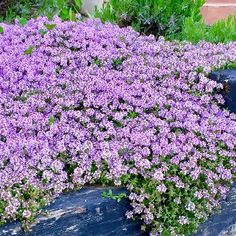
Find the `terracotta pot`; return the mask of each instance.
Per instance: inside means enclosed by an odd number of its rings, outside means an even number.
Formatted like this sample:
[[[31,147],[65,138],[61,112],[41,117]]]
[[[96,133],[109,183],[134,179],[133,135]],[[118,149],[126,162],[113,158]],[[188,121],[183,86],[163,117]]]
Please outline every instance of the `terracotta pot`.
[[[203,7],[201,11],[205,21],[205,23],[210,24],[211,24],[221,19],[225,19],[229,16],[236,16],[236,0],[207,0]]]

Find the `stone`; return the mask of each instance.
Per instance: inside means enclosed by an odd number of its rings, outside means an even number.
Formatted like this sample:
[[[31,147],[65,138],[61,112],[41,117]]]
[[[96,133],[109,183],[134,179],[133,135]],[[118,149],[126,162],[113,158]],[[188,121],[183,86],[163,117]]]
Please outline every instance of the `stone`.
[[[224,107],[235,113],[236,113],[236,69],[228,69],[224,70],[220,70],[210,73],[209,78],[218,82],[223,83],[224,88],[222,93],[224,97],[225,101]]]
[[[81,13],[82,12],[84,14],[88,14],[93,15],[96,7],[98,9],[100,10],[105,2],[105,0],[85,0],[87,1],[82,1]]]
[[[19,222],[12,222],[0,227],[0,236],[9,236],[13,235],[20,236],[103,236],[147,236],[148,234],[140,231],[141,221],[134,221],[126,219],[125,212],[131,209],[128,199],[123,199],[119,204],[114,200],[107,198],[102,198],[102,193],[109,190],[110,188],[88,187],[80,190],[63,194],[59,197],[49,206],[44,210],[47,210],[47,214],[43,214],[38,217],[30,232],[24,233]],[[221,207],[220,211],[211,216],[204,224],[200,225],[197,233],[192,236],[236,236],[236,182],[232,187],[226,199],[221,202]],[[115,195],[127,191],[122,188],[111,188]]]
[[[128,192],[122,188],[111,188],[89,187],[80,190],[63,194],[59,197],[45,209],[48,213],[39,216],[36,222],[29,232],[24,233],[19,222],[8,223],[0,228],[0,236],[12,236],[10,235],[24,236],[90,236],[94,235],[99,236],[107,236],[111,235],[124,236],[144,236],[149,234],[141,232],[141,222],[126,219],[125,214],[126,211],[131,209],[128,199],[122,199],[119,203],[115,200],[108,198],[102,198],[102,193],[111,189],[115,195],[124,192]]]
[[[198,232],[193,236],[236,236],[236,184],[235,182],[228,194],[226,199],[221,202],[221,208],[219,212],[211,216],[204,224],[200,225]],[[222,82],[224,86],[223,95],[226,101],[224,107],[235,113],[236,113],[236,70],[230,69],[225,70],[220,70],[210,73],[209,78],[218,82]]]
[[[204,224],[200,225],[198,232],[193,236],[236,236],[236,182],[232,187],[226,199],[221,202],[221,207],[220,211],[211,216]]]

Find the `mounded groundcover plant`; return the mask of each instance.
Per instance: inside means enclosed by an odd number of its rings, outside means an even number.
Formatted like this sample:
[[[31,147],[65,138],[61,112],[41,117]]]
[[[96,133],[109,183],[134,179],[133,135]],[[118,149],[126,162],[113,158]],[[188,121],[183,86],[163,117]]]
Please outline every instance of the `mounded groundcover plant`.
[[[0,24],[0,176],[0,221],[4,223],[10,220],[20,219],[26,228],[43,207],[65,190],[77,189],[86,184],[120,185],[126,186],[130,193],[129,197],[133,210],[127,213],[128,218],[139,218],[143,220],[143,229],[149,231],[153,235],[188,235],[219,206],[219,200],[225,196],[235,176],[236,116],[221,107],[224,102],[220,92],[222,85],[208,79],[207,74],[214,68],[218,68],[236,59],[236,43],[214,45],[204,42],[194,45],[188,43],[168,42],[163,39],[156,41],[153,36],[141,36],[130,28],[122,28],[109,24],[103,24],[97,20],[88,20],[84,22],[62,22],[58,17],[51,21],[42,17],[35,20],[33,19],[23,26],[17,22],[13,25]]]

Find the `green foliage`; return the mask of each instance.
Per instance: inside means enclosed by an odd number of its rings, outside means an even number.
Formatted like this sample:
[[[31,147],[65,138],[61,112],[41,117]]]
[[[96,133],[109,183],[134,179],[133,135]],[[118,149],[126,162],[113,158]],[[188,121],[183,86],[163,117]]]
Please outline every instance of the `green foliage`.
[[[53,30],[56,26],[56,24],[44,24],[45,28],[49,30]]]
[[[98,58],[97,57],[93,59],[93,64],[94,64],[100,67],[102,66],[102,61]]]
[[[23,17],[17,17],[18,20],[21,26],[22,25],[23,26],[27,24],[27,19]]]
[[[200,17],[200,8],[203,4],[205,0],[158,0],[111,0],[109,3],[105,4],[101,10],[96,9],[95,13],[95,17],[99,17],[103,22],[108,21],[115,23],[118,23],[121,27],[131,25],[136,30],[147,35],[152,34],[156,36],[165,36],[170,39],[174,39],[176,35],[182,31],[183,23],[187,17],[194,16],[194,21],[199,21]]]
[[[116,59],[112,59],[112,65],[113,69],[117,69],[116,70],[122,65],[124,59],[122,58],[118,58]]]
[[[75,1],[67,0],[23,0],[15,1],[14,0],[6,4],[5,9],[0,12],[0,21],[12,22],[11,21],[17,17],[19,21],[23,26],[26,22],[26,18],[27,19],[41,15],[48,16],[46,17],[51,18],[55,15],[56,15],[60,16],[63,20],[75,20],[75,16],[79,11],[81,7],[82,1],[83,0],[73,0]]]
[[[28,180],[23,178],[22,183],[13,184],[11,192],[11,197],[15,198],[16,194],[17,196],[20,204],[16,213],[15,217],[20,220],[21,220],[25,223],[22,225],[25,230],[29,230],[30,226],[30,222],[31,224],[35,219],[36,215],[40,212],[42,208],[46,206],[48,202],[48,200],[46,196],[49,192],[44,191],[36,187],[29,184],[24,188],[22,188],[22,184],[25,184]],[[7,206],[7,202],[4,200],[0,200],[0,216],[4,213],[5,209]],[[22,212],[24,211],[26,210],[30,211],[30,216],[25,219],[22,216]],[[1,222],[1,216],[0,218],[0,225],[6,223],[3,219]]]
[[[4,33],[4,29],[1,25],[0,28],[0,33]]]
[[[200,13],[200,7],[204,4],[205,0],[157,0],[111,0],[109,3],[105,4],[101,10],[96,9],[95,13],[95,17],[99,17],[104,22],[109,21],[117,24],[122,27],[127,26],[131,26],[137,31],[148,35],[153,34],[157,37],[164,36],[168,39],[173,40],[187,40],[196,43],[202,40],[208,41],[214,43],[220,43],[218,42],[226,43],[236,40],[236,18],[230,17],[226,20],[221,20],[210,26],[204,23]]]
[[[50,116],[48,120],[48,123],[50,126],[54,124],[55,120],[56,119],[52,116]]]
[[[193,17],[186,18],[184,22],[183,29],[182,33],[179,39],[186,40],[196,43],[202,40],[208,41],[214,43],[227,43],[231,41],[235,41],[236,39],[236,18],[230,16],[225,20],[221,20],[217,22],[210,26],[206,25],[203,21],[204,20],[196,21],[195,21]]]
[[[221,69],[236,69],[236,61],[232,61],[232,62],[225,64],[223,68]]]
[[[109,191],[105,191],[102,193],[102,197],[105,198],[110,198],[117,201],[118,202],[120,202],[122,199],[127,197],[126,193],[120,193],[116,195],[113,193],[111,189],[107,190]]]
[[[137,117],[138,117],[139,114],[137,112],[133,111],[132,111],[128,113],[127,118],[129,118],[133,119]]]
[[[93,162],[91,166],[91,173],[95,173],[98,169],[95,162]]]
[[[75,20],[75,14],[79,12],[82,2],[81,0],[69,1],[71,0],[45,0],[40,2],[42,2],[41,8],[40,6],[39,11],[39,12],[41,15],[45,15],[49,17],[50,18],[54,16],[54,15],[58,15],[64,20]]]
[[[39,29],[38,31],[42,36],[46,34],[48,32],[42,29]]]
[[[29,48],[24,51],[25,56],[26,55],[28,55],[32,54],[33,50],[35,47],[36,46],[30,46]]]
[[[220,70],[229,69],[236,69],[236,61],[229,61],[229,62],[225,64],[220,67],[214,67],[213,66],[212,71]]]
[[[143,34],[153,34],[157,37],[164,36],[168,39],[173,40],[187,40],[196,43],[202,40],[208,41],[214,43],[220,42],[225,43],[236,40],[236,18],[230,17],[226,20],[221,20],[209,26],[204,23],[200,14],[200,7],[204,4],[205,0],[110,0],[110,2],[105,4],[101,10],[95,9],[95,17],[99,17],[103,22],[108,21],[115,23],[122,27],[127,26],[131,26],[136,30]],[[17,1],[13,0],[10,1],[4,0],[0,3],[0,21],[10,22],[17,17],[20,25],[24,26],[30,18],[44,15],[51,19],[54,15],[58,15],[64,20],[76,20],[75,16],[80,10],[82,4],[82,0],[21,0]],[[122,63],[122,61],[114,61],[114,68],[117,69]],[[44,36],[48,31],[40,30],[39,33]],[[101,67],[101,62],[95,59],[94,63]],[[4,33],[4,29],[0,27],[0,33]],[[45,26],[49,30],[54,29],[49,26],[49,29]]]

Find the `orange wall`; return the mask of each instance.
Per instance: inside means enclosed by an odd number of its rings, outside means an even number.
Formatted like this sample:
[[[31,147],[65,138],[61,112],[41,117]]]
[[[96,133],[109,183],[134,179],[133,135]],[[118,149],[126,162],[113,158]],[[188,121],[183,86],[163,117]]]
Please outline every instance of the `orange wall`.
[[[226,18],[230,15],[235,15],[236,17],[236,0],[207,0],[201,11],[205,21],[207,24],[211,24],[220,19],[224,19]]]

